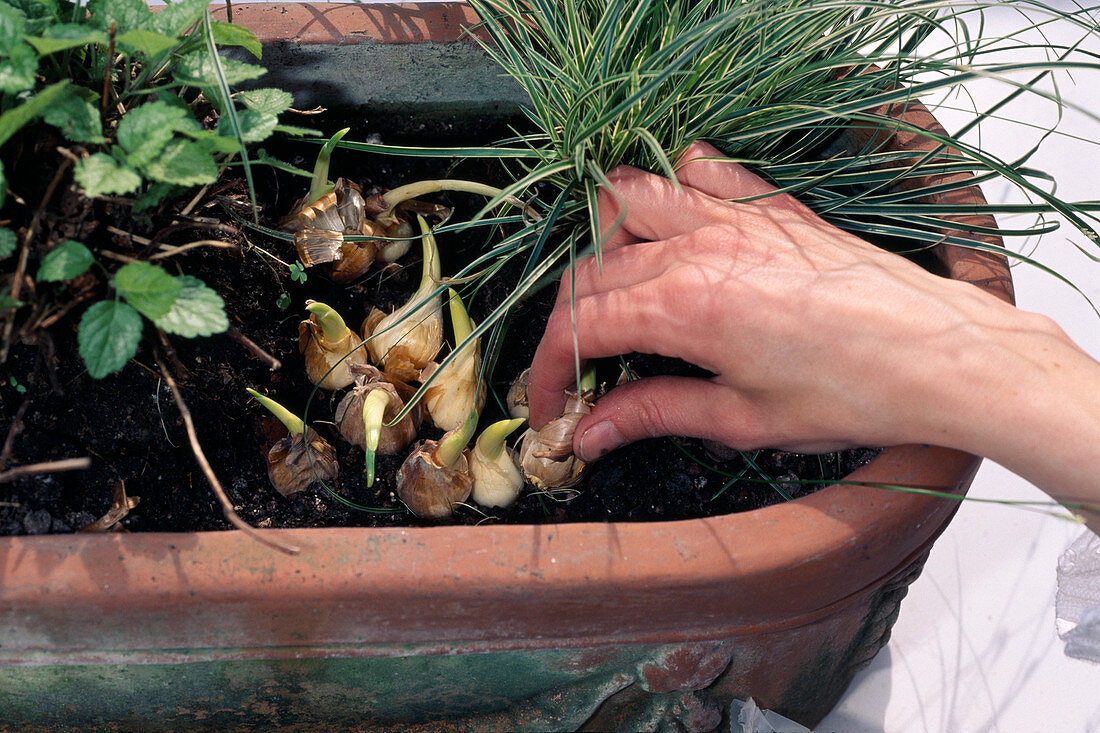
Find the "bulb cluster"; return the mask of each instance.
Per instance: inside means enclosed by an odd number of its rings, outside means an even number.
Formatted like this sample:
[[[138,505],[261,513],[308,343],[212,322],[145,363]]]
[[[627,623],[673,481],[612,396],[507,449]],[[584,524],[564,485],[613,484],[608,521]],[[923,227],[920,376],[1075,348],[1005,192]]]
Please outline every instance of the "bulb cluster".
[[[412,225],[399,214],[415,211],[422,248],[422,275],[417,289],[405,304],[388,314],[372,307],[357,334],[333,308],[318,301],[306,301],[307,318],[299,324],[299,346],[310,382],[325,390],[346,390],[335,411],[335,423],[343,439],[363,449],[368,487],[374,483],[375,454],[400,454],[415,441],[422,422],[430,422],[445,433],[439,440],[422,440],[411,448],[396,477],[396,494],[415,515],[436,520],[452,515],[455,506],[470,499],[485,506],[504,507],[514,502],[528,483],[546,491],[576,484],[584,465],[571,456],[572,429],[591,403],[589,394],[571,401],[565,415],[539,432],[527,431],[520,462],[505,441],[526,419],[526,414],[489,425],[469,449],[486,399],[480,338],[456,290],[446,290],[454,341],[449,358],[436,362],[444,344],[443,281],[434,234],[422,214],[450,215],[444,207],[386,194],[364,195],[358,186],[340,178],[330,189],[319,184],[327,174],[327,151],[321,151],[311,194],[299,201],[282,225],[291,232],[303,264],[334,263],[333,279],[344,283],[361,276],[374,261],[400,256],[414,237]],[[276,402],[251,390],[252,395],[284,422],[290,434],[268,451],[269,476],[276,489],[288,497],[315,483],[335,480],[338,472],[335,449]],[[346,242],[345,234],[379,236],[379,242]],[[525,381],[510,392],[525,392]],[[424,188],[411,183],[407,191]]]

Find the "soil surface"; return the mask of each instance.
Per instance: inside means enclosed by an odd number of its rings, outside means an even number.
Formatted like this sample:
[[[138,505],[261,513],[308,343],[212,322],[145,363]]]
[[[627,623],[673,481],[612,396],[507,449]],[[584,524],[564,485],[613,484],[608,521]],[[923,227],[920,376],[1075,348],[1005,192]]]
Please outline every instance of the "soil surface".
[[[229,526],[193,454],[179,410],[156,362],[157,354],[171,372],[194,419],[202,449],[242,519],[259,527],[384,526],[423,524],[396,499],[393,480],[402,457],[378,457],[378,481],[369,489],[363,478],[363,453],[341,441],[330,421],[340,396],[313,389],[304,374],[296,338],[307,297],[333,305],[354,328],[373,304],[387,311],[410,296],[420,275],[417,248],[394,266],[375,270],[349,288],[332,283],[323,265],[308,269],[305,283],[294,282],[275,260],[294,261],[292,244],[247,229],[223,214],[225,200],[244,201],[244,183],[232,177],[212,187],[187,218],[177,216],[191,197],[170,201],[150,215],[134,216],[124,201],[86,201],[65,177],[42,211],[36,235],[31,239],[28,272],[33,273],[49,245],[70,238],[85,242],[106,263],[110,253],[140,258],[152,251],[141,237],[172,246],[213,238],[238,245],[233,249],[202,246],[158,263],[175,273],[196,276],[223,296],[233,330],[282,363],[276,370],[230,334],[190,340],[174,337],[163,343],[148,323],[141,348],[124,370],[100,380],[90,379],[77,353],[76,327],[87,304],[109,294],[102,270],[64,284],[45,283],[31,292],[36,304],[57,316],[46,329],[24,329],[31,310],[25,306],[15,316],[15,338],[0,378],[0,470],[87,455],[92,461],[88,470],[30,475],[0,484],[0,535],[73,532],[108,512],[117,484],[141,501],[116,528],[131,531],[184,531],[223,529]],[[779,489],[796,497],[865,463],[875,451],[859,450],[819,457],[772,451],[715,456],[696,440],[660,438],[625,447],[592,464],[576,490],[554,496],[528,494],[507,510],[460,507],[452,521],[465,524],[672,520],[749,510],[782,500]],[[264,455],[285,430],[246,394],[248,386],[271,396],[310,421],[338,450],[341,474],[330,491],[318,486],[286,499],[269,485]],[[464,162],[457,170],[428,159],[408,160],[339,152],[331,174],[387,189],[412,180],[448,176],[500,182],[503,171]],[[59,162],[48,143],[15,145],[15,161],[4,160],[13,192],[2,216],[22,236]],[[490,389],[502,397],[513,377],[531,361],[553,293],[545,292],[518,307]],[[271,227],[309,187],[306,180],[258,166],[255,181],[264,198],[262,220]],[[444,273],[451,272],[486,243],[484,231],[439,237]],[[638,375],[699,373],[692,366],[652,356],[632,354],[626,361]],[[510,289],[507,271],[498,283],[481,291],[468,307],[479,321]],[[455,221],[473,214],[485,200],[463,195],[442,194],[428,198],[455,207]],[[310,170],[317,147],[300,145],[278,151],[281,159]],[[613,384],[620,367],[617,361],[603,365],[600,380]],[[502,416],[496,399],[490,396],[482,424]],[[14,257],[2,263],[5,293],[10,287]],[[285,311],[277,305],[284,292],[291,300]]]

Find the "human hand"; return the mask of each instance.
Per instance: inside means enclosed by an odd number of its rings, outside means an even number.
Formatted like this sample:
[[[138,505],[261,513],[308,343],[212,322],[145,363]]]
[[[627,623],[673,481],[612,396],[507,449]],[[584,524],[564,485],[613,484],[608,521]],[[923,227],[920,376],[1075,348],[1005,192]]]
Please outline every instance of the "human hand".
[[[593,257],[578,263],[575,275],[576,334],[581,361],[636,351],[678,357],[715,373],[714,379],[651,376],[610,390],[578,425],[573,450],[589,461],[626,442],[661,434],[709,438],[744,450],[767,446],[812,453],[855,445],[884,445],[916,441],[934,442],[945,428],[928,406],[936,398],[937,363],[957,356],[960,338],[975,322],[999,327],[1013,308],[972,286],[941,278],[830,225],[789,195],[774,193],[772,186],[699,142],[682,158],[677,172],[682,191],[666,178],[622,166],[608,176],[615,193],[599,192],[600,221],[606,225],[625,214],[621,228],[604,244],[602,270]],[[528,390],[532,427],[540,427],[561,412],[564,390],[574,381],[573,314],[567,273],[532,365]]]

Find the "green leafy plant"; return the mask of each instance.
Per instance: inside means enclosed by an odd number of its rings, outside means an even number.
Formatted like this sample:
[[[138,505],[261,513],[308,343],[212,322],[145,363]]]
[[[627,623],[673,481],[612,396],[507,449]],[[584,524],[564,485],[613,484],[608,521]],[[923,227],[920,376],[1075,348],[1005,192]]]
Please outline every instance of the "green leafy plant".
[[[219,49],[237,47],[259,59],[261,48],[256,36],[242,27],[210,19],[207,0],[177,0],[153,13],[143,0],[14,0],[0,4],[0,146],[29,125],[44,123],[57,131],[72,162],[72,179],[88,198],[130,196],[134,214],[145,212],[191,187],[212,184],[226,165],[239,157],[251,189],[251,167],[245,144],[260,142],[277,132],[293,134],[304,131],[280,123],[278,117],[293,104],[290,93],[269,87],[233,94],[231,87],[260,77],[266,71],[258,65],[219,56]],[[142,332],[142,316],[167,332],[190,338],[224,331],[228,325],[221,298],[196,278],[172,275],[150,263],[130,262],[111,273],[99,259],[115,298],[92,304],[79,323],[79,350],[92,376],[99,378],[122,367],[135,352]],[[43,251],[36,276],[39,283],[70,280],[83,274],[97,258],[88,246],[71,240]],[[0,258],[9,257],[19,248],[14,231],[0,228]],[[23,304],[13,297],[17,284],[0,299],[0,310],[11,316]],[[0,164],[0,205],[10,184]]]

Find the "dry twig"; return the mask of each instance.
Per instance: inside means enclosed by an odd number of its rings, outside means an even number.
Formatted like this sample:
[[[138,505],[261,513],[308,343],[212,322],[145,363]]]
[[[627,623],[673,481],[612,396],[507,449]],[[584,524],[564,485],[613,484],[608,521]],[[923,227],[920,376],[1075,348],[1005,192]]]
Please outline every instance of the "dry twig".
[[[231,524],[259,542],[289,554],[299,554],[300,548],[282,543],[268,537],[242,520],[234,510],[228,496],[213,471],[200,445],[191,415],[174,380],[160,357],[156,354],[156,360],[161,373],[172,393],[178,409],[184,421],[191,448],[197,462],[205,475],[222,507],[226,518]]]
[[[18,466],[0,473],[0,485],[22,477],[56,472],[88,469],[91,464],[91,459],[87,457],[80,457]]]
[[[126,238],[132,242],[143,246],[147,246],[151,243],[150,239],[126,231],[112,225],[108,225],[104,228],[109,232],[117,236]]]
[[[280,361],[250,339],[242,334],[237,328],[230,326],[227,331],[227,335],[235,341],[243,346],[259,359],[268,364],[269,368],[273,371],[280,369],[282,365]]]
[[[182,245],[170,247],[150,256],[149,261],[170,257],[193,248],[204,246],[208,246],[227,249],[239,249],[238,245],[224,241],[207,239],[208,240],[198,240]]]
[[[79,532],[99,533],[111,531],[123,519],[128,515],[129,511],[138,505],[141,497],[127,497],[124,481],[120,480],[114,486],[112,506],[103,516],[80,528]]]

